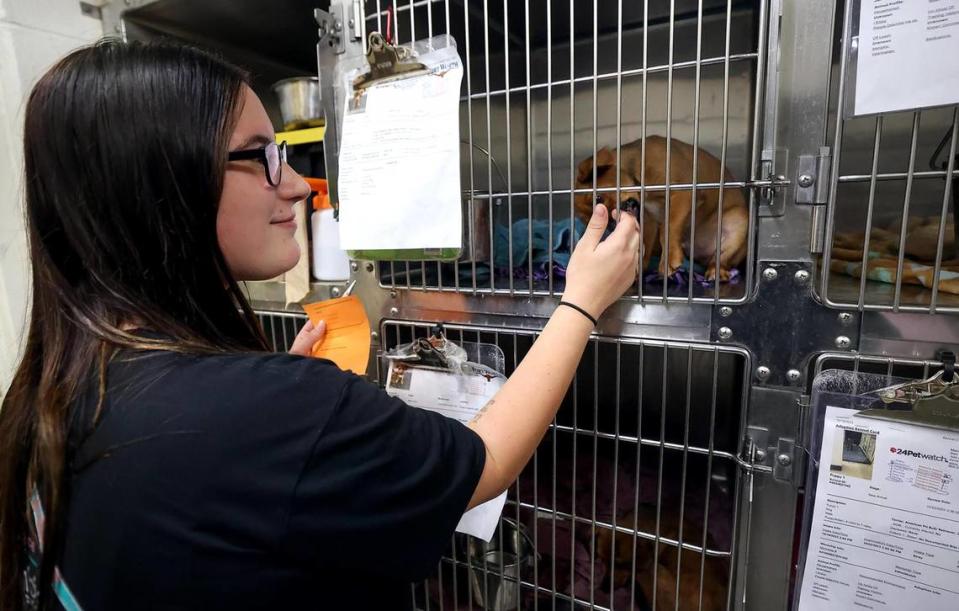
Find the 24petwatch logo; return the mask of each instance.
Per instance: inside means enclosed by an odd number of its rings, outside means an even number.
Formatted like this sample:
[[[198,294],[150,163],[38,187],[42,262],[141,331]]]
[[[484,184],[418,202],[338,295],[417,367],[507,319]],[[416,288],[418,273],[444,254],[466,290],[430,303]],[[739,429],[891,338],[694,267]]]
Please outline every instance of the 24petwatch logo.
[[[894,454],[917,458],[938,462],[948,462],[948,458],[942,455],[928,454],[907,449],[892,447],[890,447],[890,452]]]

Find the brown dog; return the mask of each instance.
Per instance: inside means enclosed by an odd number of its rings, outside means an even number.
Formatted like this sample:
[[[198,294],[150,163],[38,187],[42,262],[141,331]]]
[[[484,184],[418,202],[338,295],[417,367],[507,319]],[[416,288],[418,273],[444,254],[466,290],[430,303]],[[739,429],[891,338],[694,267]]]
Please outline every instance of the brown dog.
[[[615,549],[612,529],[602,528],[596,534],[596,556],[603,559],[614,574],[613,582],[616,587],[625,587],[633,578],[647,602],[652,605],[655,586],[655,611],[671,611],[676,608],[683,609],[700,609],[700,573],[702,554],[683,547],[681,563],[678,563],[680,550],[674,544],[660,543],[658,556],[655,552],[656,542],[645,538],[633,536],[619,531],[615,532]],[[723,611],[726,607],[726,586],[728,574],[728,563],[723,557],[707,556],[702,573],[702,611]],[[640,531],[649,534],[656,534],[656,507],[641,506],[635,518],[633,513],[617,520],[619,526]],[[659,533],[661,537],[678,540],[678,515],[663,511],[660,516]],[[700,546],[703,540],[701,524],[684,519],[683,542]],[[633,575],[633,554],[634,544],[636,557],[635,570]],[[707,547],[714,544],[707,536]],[[679,586],[677,599],[677,565]]]
[[[749,222],[748,209],[741,190],[737,188],[724,189],[719,262],[715,261],[717,230],[720,220],[718,212],[719,189],[697,189],[695,241],[690,257],[707,266],[707,279],[729,280],[729,269],[738,265],[746,257]],[[661,257],[659,272],[665,276],[671,275],[681,266],[690,246],[689,229],[693,206],[691,189],[671,190],[669,201],[669,218],[665,219],[666,199],[664,191],[646,192],[643,214],[644,228],[642,262],[645,270],[655,248],[655,237],[658,233],[662,251],[669,251]],[[647,185],[666,185],[666,138],[651,136],[645,139],[646,160],[644,173],[641,139],[621,146],[620,181],[620,201],[641,200],[640,186],[642,177]],[[616,187],[616,152],[604,147],[593,157],[579,163],[576,188],[592,188],[594,168],[596,172],[596,188]],[[670,148],[670,184],[689,184],[693,183],[692,166],[695,149],[687,143],[672,138]],[[718,183],[721,176],[732,181],[730,173],[722,169],[719,159],[699,148],[698,153],[697,182],[702,183]],[[611,211],[617,207],[616,192],[600,192],[594,197],[589,192],[575,196],[575,207],[579,216],[587,221],[591,215],[593,203],[603,203]]]

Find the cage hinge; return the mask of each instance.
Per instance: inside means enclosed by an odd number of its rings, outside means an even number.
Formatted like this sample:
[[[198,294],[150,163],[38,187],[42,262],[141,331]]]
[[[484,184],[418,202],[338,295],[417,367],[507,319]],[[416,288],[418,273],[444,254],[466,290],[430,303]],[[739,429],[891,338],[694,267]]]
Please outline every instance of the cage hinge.
[[[794,449],[794,464],[793,481],[798,489],[802,487],[805,481],[811,435],[809,431],[811,419],[811,395],[807,394],[802,394],[797,398],[797,403],[800,412],[799,416],[799,427],[796,433],[796,443]]]
[[[811,398],[810,394],[801,394],[797,400],[797,404],[800,410],[799,429],[797,432],[798,445],[804,450],[808,448],[809,436],[807,432],[810,414]]]
[[[351,14],[348,22],[350,27],[351,37],[352,40],[360,40],[363,36],[363,26],[362,21],[364,17],[362,4],[360,0],[352,0],[351,7]]]
[[[819,155],[800,155],[798,159],[795,200],[796,204],[820,205],[827,205],[830,185],[831,161],[832,161],[830,147],[820,147]]]
[[[330,6],[330,11],[328,12],[321,9],[314,9],[314,17],[318,27],[318,31],[319,43],[328,45],[336,55],[344,54],[346,50],[346,40],[343,34],[344,26],[344,21],[343,8],[342,4],[333,1]]]
[[[824,247],[827,219],[827,207],[829,195],[832,157],[829,147],[820,147],[820,155],[799,155],[796,183],[795,204],[811,205],[810,233],[810,240],[809,249],[811,254],[822,254]]]

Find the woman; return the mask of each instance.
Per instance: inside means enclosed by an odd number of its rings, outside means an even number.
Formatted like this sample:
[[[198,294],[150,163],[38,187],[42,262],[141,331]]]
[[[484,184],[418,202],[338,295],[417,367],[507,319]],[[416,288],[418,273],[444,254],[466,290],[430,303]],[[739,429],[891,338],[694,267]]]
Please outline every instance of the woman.
[[[409,583],[432,570],[463,511],[498,495],[517,477],[558,409],[597,316],[635,280],[639,236],[631,216],[602,243],[606,211],[599,205],[569,265],[566,297],[512,377],[468,427],[433,413],[410,408],[373,385],[322,360],[272,353],[237,282],[275,277],[298,261],[291,206],[308,195],[308,186],[285,162],[266,113],[240,70],[196,49],[168,44],[147,45],[106,42],[71,53],[40,80],[27,103],[25,133],[26,202],[33,273],[32,316],[22,361],[0,411],[0,588],[2,608],[165,609],[251,608],[398,609],[408,605]],[[297,337],[293,352],[306,355],[324,331],[309,326]]]

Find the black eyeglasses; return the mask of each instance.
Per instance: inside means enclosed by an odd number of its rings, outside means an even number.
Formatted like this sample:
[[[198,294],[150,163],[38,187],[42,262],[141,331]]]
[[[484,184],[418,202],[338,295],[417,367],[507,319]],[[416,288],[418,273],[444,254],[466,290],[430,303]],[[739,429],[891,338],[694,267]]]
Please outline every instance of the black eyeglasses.
[[[287,143],[284,141],[279,144],[272,142],[261,148],[228,152],[228,161],[245,160],[259,160],[264,167],[267,180],[270,185],[275,187],[279,185],[282,177],[282,169],[283,165],[287,160]]]

